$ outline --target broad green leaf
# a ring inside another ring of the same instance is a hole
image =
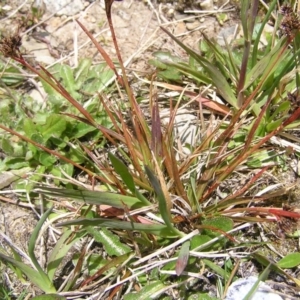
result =
[[[2,140],[1,148],[5,153],[6,154],[12,156],[14,155],[14,149],[12,145],[12,141],[11,143],[10,139],[3,137]]]
[[[260,168],[262,164],[262,161],[257,158],[254,158],[248,161],[247,162],[247,166],[251,167],[252,168]]]
[[[149,61],[149,63],[155,66],[160,69],[162,69],[156,74],[166,80],[177,81],[181,80],[181,76],[179,71],[177,67],[172,64],[175,63],[182,61],[177,57],[172,55],[170,52],[166,51],[158,51],[153,53],[153,56],[157,58],[157,60],[153,59]]]
[[[25,147],[23,143],[13,143],[14,156],[17,157],[24,157],[24,156],[26,152],[26,145]]]
[[[101,268],[108,264],[110,261],[106,260],[108,259],[103,258],[102,254],[92,254],[88,256],[87,261],[87,266],[89,273],[89,275],[93,275]],[[112,266],[110,269],[111,272],[112,268]]]
[[[154,234],[159,236],[168,237],[172,238],[178,236],[178,234],[174,234],[174,232],[170,230],[167,226],[158,224],[144,224],[132,222],[116,220],[111,219],[99,218],[90,219],[78,218],[80,219],[65,222],[57,224],[57,226],[81,225],[86,226],[95,226],[112,228],[117,229],[137,231]]]
[[[41,81],[46,94],[47,94],[48,98],[47,98],[51,103],[56,104],[61,104],[66,102],[65,98],[61,95],[45,81],[41,79],[40,79]],[[46,77],[48,76],[46,75],[45,75]],[[41,73],[43,73],[42,71]]]
[[[43,144],[44,140],[43,141],[43,136],[39,133],[33,133],[31,137],[30,136],[31,140],[32,140],[37,143],[42,144]],[[29,147],[31,147],[33,149],[37,149],[34,145],[30,144],[29,143]]]
[[[53,166],[57,160],[56,157],[53,156],[46,152],[41,152],[39,156],[39,161],[43,166],[48,167]]]
[[[62,163],[60,167],[66,174],[72,177],[74,170],[74,166],[71,164],[66,163]]]
[[[43,126],[41,126],[41,132],[45,140],[48,140],[52,135],[55,136],[60,137],[62,133],[66,128],[66,125],[67,123],[64,117],[60,115],[52,114],[47,118],[46,124]]]
[[[167,69],[159,72],[158,71],[158,75],[162,78],[166,80],[173,81],[180,81],[182,79],[180,74],[179,74],[178,70],[170,65]]]
[[[96,77],[98,80],[98,85],[100,84],[104,85],[103,86],[107,84],[107,82],[111,79],[114,74],[114,72],[108,66],[106,63],[99,63],[101,64],[97,64],[93,69],[94,69],[96,73]]]
[[[79,64],[74,73],[74,77],[76,82],[76,89],[79,90],[86,79],[86,77],[87,77],[92,63],[91,59],[87,58],[83,58],[85,59],[80,60]]]
[[[143,300],[148,300],[152,299],[153,294],[157,293],[160,291],[165,289],[167,287],[160,281],[156,281],[149,284],[142,288],[139,292],[135,293],[131,293],[124,295],[123,299],[126,300],[138,300],[136,299]]]
[[[291,253],[287,255],[279,261],[278,260],[277,266],[284,269],[289,268],[293,268],[298,266],[299,264],[300,266],[300,253],[298,252],[294,253]]]
[[[34,154],[33,151],[29,150],[28,150],[25,155],[25,160],[28,161],[29,161],[34,158]]]
[[[51,143],[52,144],[53,144],[57,147],[61,149],[65,148],[68,144],[67,145],[68,139],[67,137],[64,137],[64,139],[58,137],[52,136],[51,136],[49,140]],[[74,136],[71,137],[74,138]]]
[[[167,65],[166,64],[161,62],[161,61],[154,59],[150,59],[148,62],[149,64],[157,68],[165,70],[167,67]]]
[[[128,209],[135,209],[139,208],[144,207],[143,203],[135,197],[133,197],[106,192],[96,191],[78,190],[66,189],[62,189],[43,187],[39,187],[35,190],[36,192],[46,194],[53,197],[62,198],[69,198],[77,201],[83,203],[98,205],[103,204],[118,208],[124,208],[124,204]]]
[[[169,63],[177,63],[181,61],[181,59],[173,55],[168,51],[157,51],[153,53],[153,56],[157,58],[160,62],[168,64]]]
[[[33,124],[42,125],[46,124],[47,119],[49,115],[49,112],[48,114],[45,112],[39,112],[34,115],[36,116],[33,116],[32,121],[35,123]]]
[[[114,72],[109,68],[108,68],[106,63],[102,63],[100,64],[95,66],[91,69],[90,69],[88,77],[83,87],[84,92],[87,93],[93,94],[101,90],[106,87],[107,84],[114,75]]]
[[[76,124],[76,126],[73,130],[72,134],[72,138],[80,138],[86,135],[91,132],[96,131],[95,127],[89,125],[85,123],[79,122],[81,123]]]
[[[24,119],[23,124],[23,129],[25,133],[25,134],[27,137],[31,137],[33,134],[37,132],[37,127],[33,122],[31,119]]]
[[[277,129],[283,122],[286,118],[287,117],[284,117],[282,118],[272,122],[268,123],[266,127],[267,132],[271,132]]]
[[[193,236],[191,240],[191,244],[190,249],[192,250],[199,247],[204,244],[208,242],[213,238],[207,235],[201,234],[198,235],[194,236]]]
[[[14,85],[18,85],[20,83],[25,79],[17,68],[10,66],[7,67],[7,64],[4,65],[4,64],[0,62],[0,68],[1,76],[0,81],[3,81],[4,84],[10,86]]]
[[[220,216],[221,217],[217,217],[210,219],[205,220],[201,223],[205,226],[205,225],[214,227],[221,230],[225,232],[229,231],[234,228],[233,227],[234,223],[233,223],[232,219],[226,217]],[[218,236],[222,234],[221,232],[208,229],[205,229],[205,233],[206,232],[210,235]]]
[[[84,154],[80,148],[76,146],[74,148],[72,145],[66,154],[69,159],[76,163],[80,164],[86,161],[85,152]]]
[[[24,167],[28,167],[28,162],[23,159],[25,158],[11,158],[9,157],[5,159],[5,165],[10,169],[14,170],[19,169]]]
[[[97,242],[103,244],[105,250],[109,256],[114,256],[112,255],[118,256],[131,252],[131,248],[128,246],[120,242],[120,240],[118,236],[114,234],[110,231],[103,227],[103,228],[99,230],[92,227],[88,227],[87,226],[86,231],[92,235]]]
[[[277,118],[278,118],[278,115],[282,114],[287,115],[288,111],[289,111],[290,107],[291,106],[290,101],[285,101],[281,103],[280,103],[273,113],[272,114],[268,119],[268,121],[272,121]]]
[[[76,90],[75,80],[74,78],[73,71],[70,66],[66,65],[61,65],[60,72],[61,73],[59,73],[63,81],[63,85],[64,87],[70,94],[74,99],[77,99],[81,97],[81,96]]]
[[[41,165],[39,166],[35,169],[34,175],[33,173],[30,177],[30,180],[36,182],[41,181],[42,178],[44,178],[43,174],[44,176],[46,169],[46,167]]]
[[[7,256],[0,252],[0,257],[4,262],[9,263],[10,263],[21,270],[29,279],[30,281],[46,293],[55,293],[56,291],[52,283],[49,279],[45,281],[45,277],[41,275],[38,271],[34,270],[25,264],[21,262],[19,262],[12,258]]]

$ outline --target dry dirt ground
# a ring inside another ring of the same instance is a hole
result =
[[[129,71],[133,70],[139,74],[151,73],[148,61],[156,50],[168,50],[181,57],[185,56],[184,51],[160,30],[160,26],[164,26],[188,46],[197,49],[203,30],[210,38],[217,38],[224,28],[228,29],[229,34],[238,22],[238,16],[237,8],[228,1],[215,1],[211,11],[206,12],[197,5],[193,7],[182,6],[186,11],[178,11],[173,4],[154,3],[154,1],[125,0],[113,3],[113,21],[123,58]],[[81,57],[92,57],[95,63],[103,60],[96,49],[92,45],[88,38],[75,21],[77,19],[94,35],[111,57],[115,57],[115,52],[112,46],[112,41],[105,15],[103,4],[99,1],[86,1],[82,10],[73,15],[61,15],[52,11],[44,10],[41,21],[30,27],[23,33],[22,44],[28,58],[32,58],[46,66],[50,66],[59,61],[76,67]],[[3,189],[7,189],[5,194],[0,195],[0,230],[1,234],[0,241],[2,245],[11,242],[26,253],[29,237],[38,219],[37,215],[31,209],[28,203],[17,204],[18,197],[16,193],[6,193],[9,188],[7,184]],[[31,9],[31,1],[16,0],[1,2],[0,28],[1,36],[17,30],[19,21],[29,16]],[[16,295],[21,292],[19,283],[7,275],[3,275],[3,279]],[[223,25],[218,18],[220,12],[225,12],[226,18]],[[32,93],[38,97],[44,97],[36,93]]]

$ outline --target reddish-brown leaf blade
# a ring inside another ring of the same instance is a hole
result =
[[[190,241],[186,241],[182,246],[179,253],[178,260],[177,260],[175,269],[177,277],[178,276],[180,276],[185,269],[187,265],[189,256]]]

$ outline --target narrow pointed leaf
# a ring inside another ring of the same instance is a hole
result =
[[[44,276],[43,278],[38,271],[32,269],[32,268],[21,262],[19,262],[12,258],[5,255],[0,252],[0,257],[4,262],[9,263],[18,268],[27,276],[30,281],[42,290],[47,293],[54,293],[57,291],[56,290],[51,282],[47,280],[47,281],[44,280]]]
[[[67,299],[63,296],[62,296],[55,294],[48,294],[46,295],[41,295],[31,298],[31,300],[65,300]]]
[[[203,261],[205,264],[206,265],[211,269],[217,274],[224,278],[226,280],[228,280],[230,276],[230,273],[226,272],[226,270],[225,270],[213,262],[209,260],[205,259],[203,259]]]
[[[44,282],[50,286],[52,285],[52,283],[47,275],[43,270],[38,262],[34,252],[35,246],[40,230],[51,212],[53,207],[50,207],[44,214],[39,221],[36,226],[30,238],[28,246],[28,253],[34,265],[39,273],[41,278]]]
[[[50,280],[53,280],[55,272],[63,259],[67,254],[71,247],[81,238],[82,238],[83,234],[78,233],[77,232],[75,237],[70,242],[66,243],[67,240],[73,232],[74,231],[68,230],[67,230],[60,238],[51,252],[51,254],[48,261],[49,261],[47,267],[47,273]]]
[[[135,184],[133,178],[125,164],[119,159],[111,153],[108,153],[108,155],[116,173],[120,175],[123,181],[126,185],[129,190],[133,193],[135,193]]]
[[[233,92],[233,88],[231,87],[227,81],[227,80],[222,74],[216,67],[209,63],[204,63],[206,64],[203,64],[205,69],[210,76],[213,82],[221,96],[231,105],[235,108],[237,109],[238,108],[237,99]]]
[[[260,282],[265,281],[269,275],[272,264],[270,263],[264,270],[262,273],[251,288],[247,294],[243,299],[244,300],[249,300],[253,299],[253,295],[254,296],[256,292],[259,287]]]
[[[162,189],[158,180],[150,169],[150,168],[146,166],[145,169],[151,183],[157,196],[157,197],[159,204],[159,210],[164,221],[167,227],[172,231],[177,234],[182,235],[172,224],[172,220],[171,215],[167,207],[167,203],[163,193]]]
[[[158,102],[156,100],[152,108],[152,122],[151,127],[152,125],[151,136],[151,147],[154,154],[157,159],[162,158],[162,137],[161,122],[159,112]]]
[[[166,33],[180,46],[191,56],[202,65],[209,74],[214,84],[217,88],[219,92],[225,100],[235,108],[238,108],[237,100],[232,90],[232,88],[229,84],[226,79],[219,70],[203,57],[195,52],[191,49],[189,48],[180,41],[173,35],[165,29],[162,27],[160,28]]]
[[[132,222],[99,218],[90,219],[78,218],[80,219],[65,222],[57,224],[57,226],[81,225],[86,226],[94,226],[105,227],[124,230],[141,231],[146,233],[150,233],[161,236],[174,237],[179,236],[171,230],[165,225],[157,224],[144,224]]]
[[[43,187],[39,187],[35,189],[35,192],[46,194],[53,197],[64,198],[68,198],[84,203],[96,205],[104,204],[121,209],[125,206],[130,209],[135,209],[140,208],[146,206],[137,198],[108,192],[92,191],[82,190],[62,189]]]
[[[137,293],[130,293],[124,296],[123,300],[135,300],[137,299],[142,300],[146,300],[153,299],[152,297],[154,293],[159,293],[159,291],[163,290],[167,287],[160,281],[156,281],[146,285]]]
[[[178,259],[176,263],[176,268],[175,268],[177,276],[180,276],[186,267],[188,262],[189,255],[190,241],[186,241],[182,246],[179,253]]]

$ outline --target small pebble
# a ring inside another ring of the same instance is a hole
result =
[[[175,10],[172,8],[171,8],[167,11],[166,15],[168,18],[172,18],[174,15]]]
[[[194,30],[200,26],[200,22],[199,21],[195,21],[192,23],[186,23],[186,28],[191,31]]]
[[[214,9],[214,5],[213,0],[203,0],[205,1],[201,1],[199,5],[201,6],[199,7],[203,10],[212,10]]]
[[[12,7],[8,5],[4,5],[1,9],[5,11],[9,11],[13,8]]]

